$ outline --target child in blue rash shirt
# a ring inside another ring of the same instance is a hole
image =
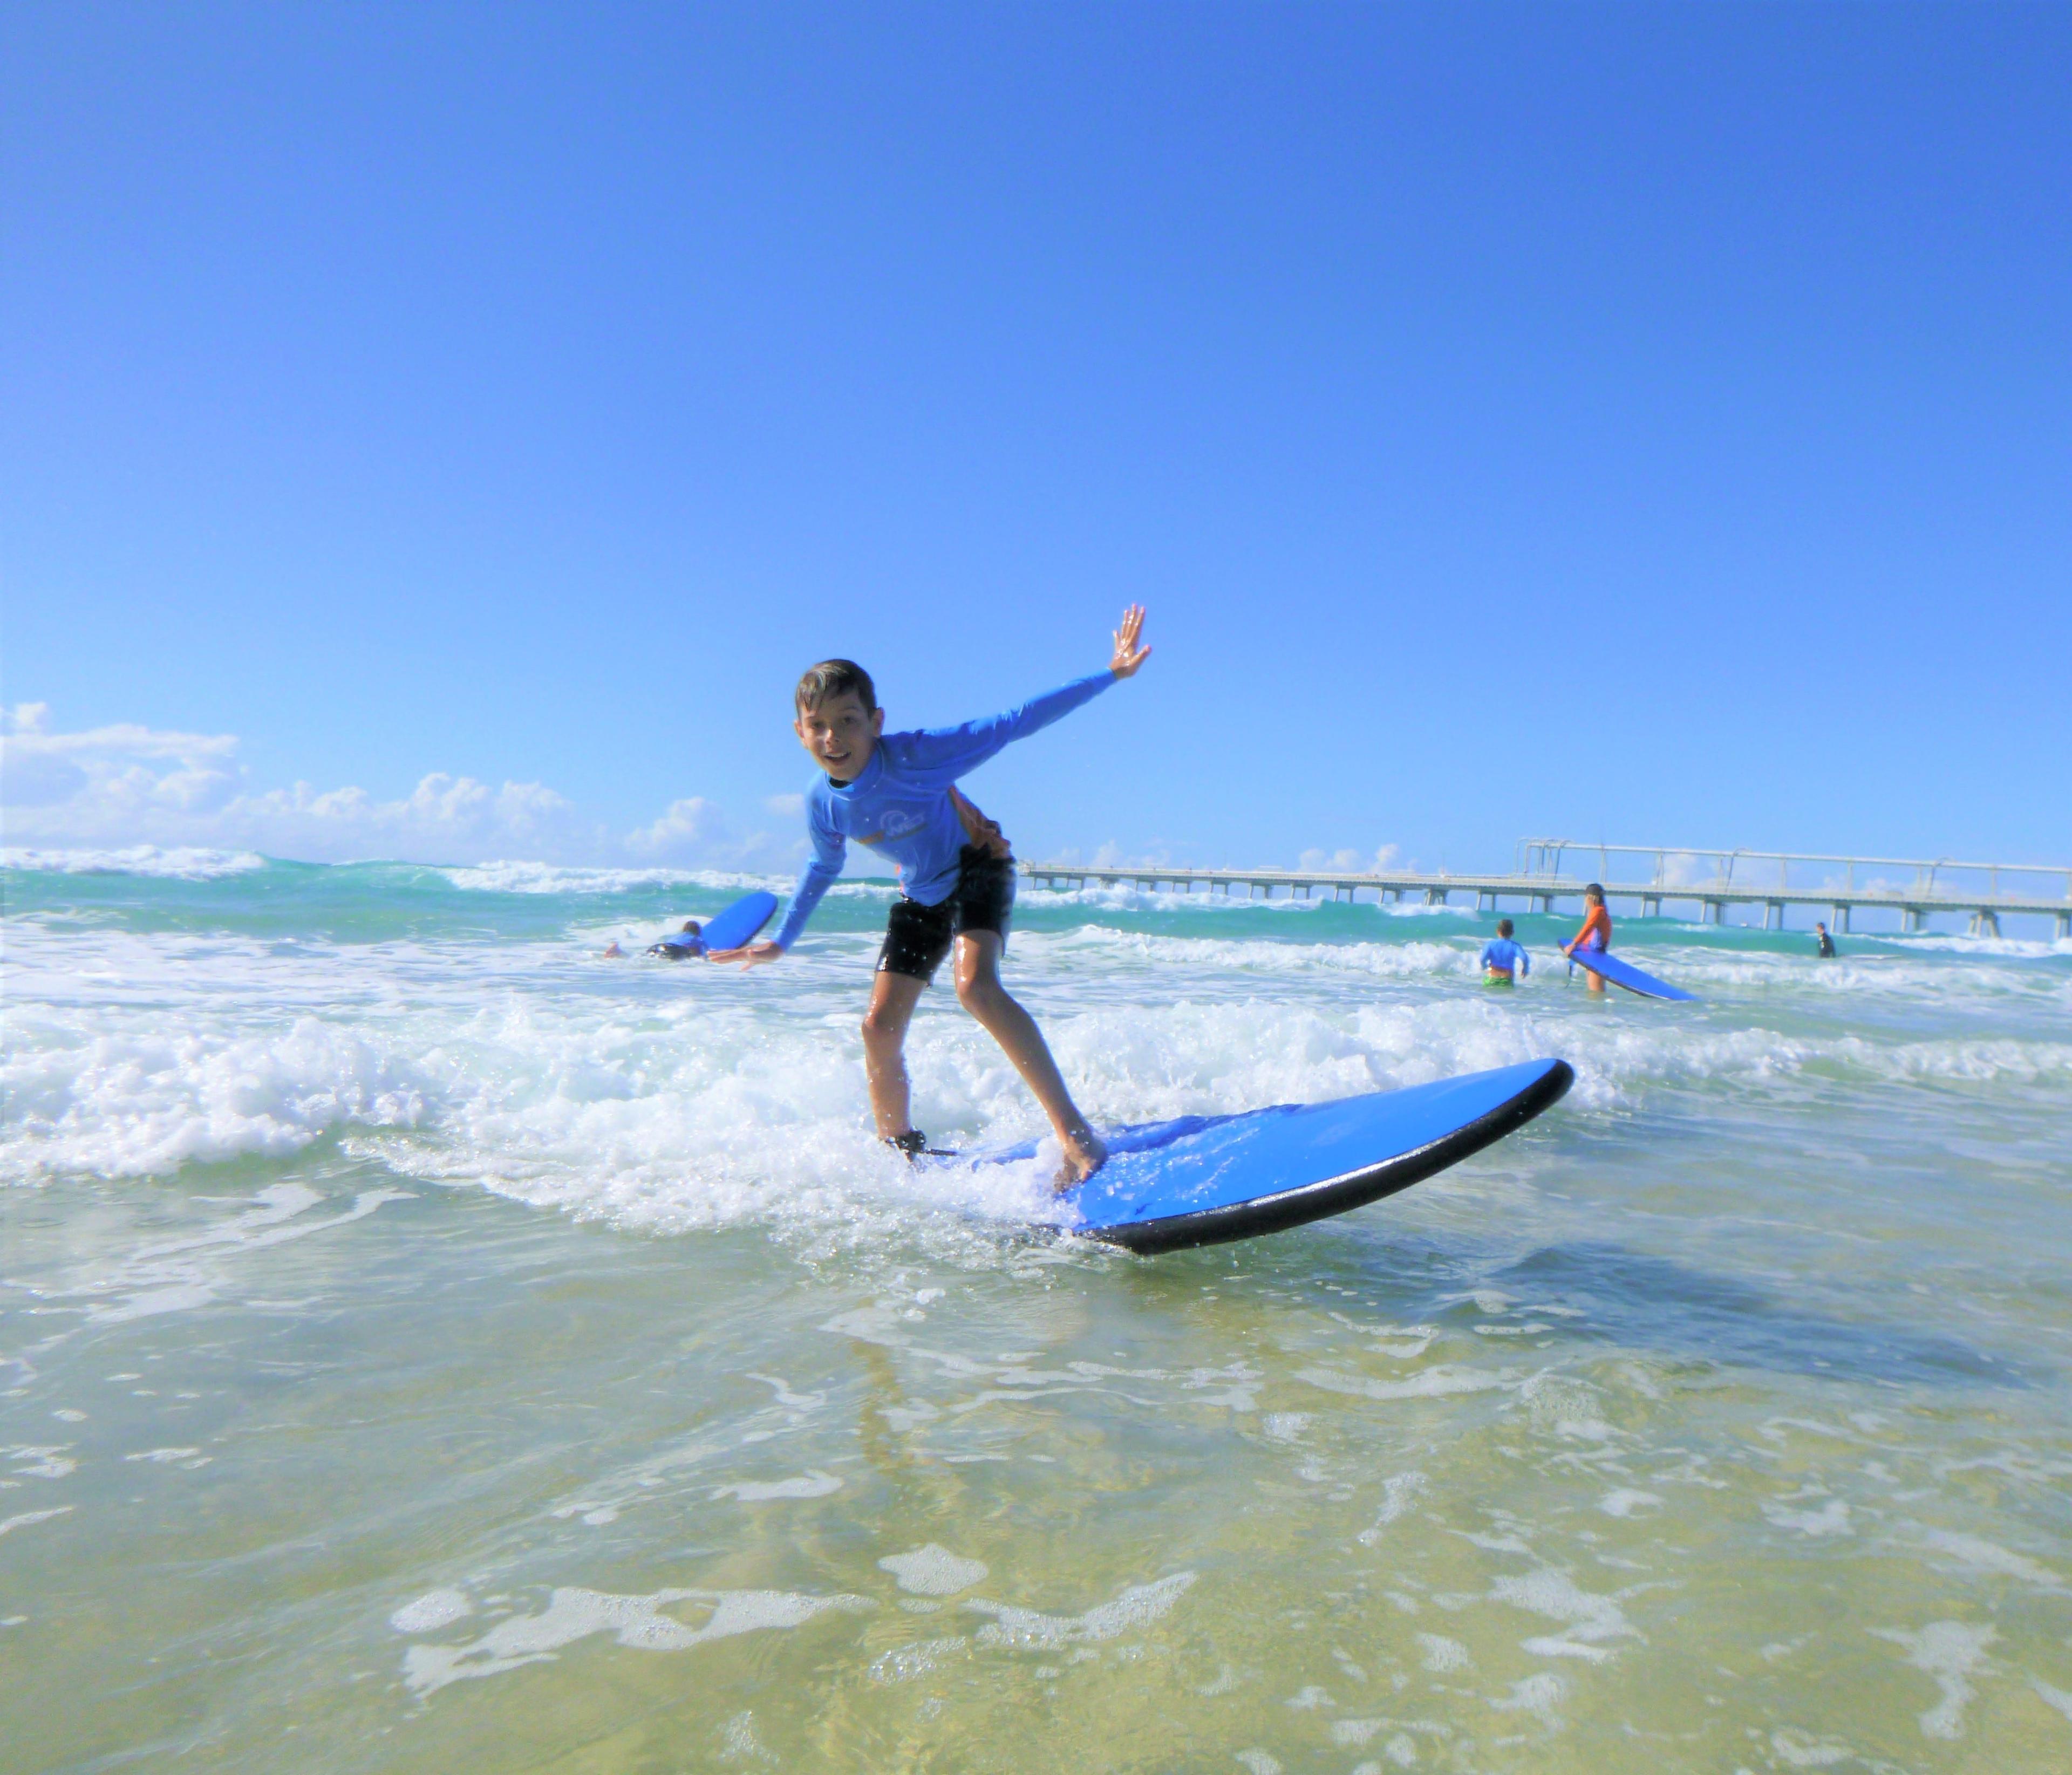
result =
[[[823,772],[807,796],[807,821],[813,849],[776,938],[710,958],[750,966],[779,959],[796,939],[842,867],[849,839],[869,846],[895,863],[903,896],[892,908],[862,1029],[873,1111],[880,1137],[911,1155],[926,1149],[926,1137],[913,1128],[902,1042],[919,995],[954,943],[958,998],[999,1043],[1048,1115],[1064,1153],[1060,1187],[1081,1182],[1104,1163],[1107,1148],[1075,1107],[1034,1020],[1001,986],[997,972],[1014,897],[1012,860],[973,841],[954,783],[1013,741],[1035,733],[1139,670],[1151,650],[1140,643],[1145,611],[1137,605],[1124,611],[1108,668],[1001,715],[947,729],[886,734],[870,676],[849,660],[827,660],[804,675],[795,694],[795,731]]]
[[[1508,918],[1498,920],[1497,937],[1484,946],[1479,958],[1486,984],[1494,985],[1512,985],[1517,978],[1530,974],[1530,958],[1527,951],[1513,939],[1514,924]]]

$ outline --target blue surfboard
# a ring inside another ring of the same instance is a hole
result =
[[[1574,1079],[1568,1062],[1551,1058],[1411,1087],[1313,1104],[1282,1105],[1233,1116],[1194,1116],[1107,1131],[1108,1162],[1070,1198],[1082,1216],[1075,1232],[1147,1254],[1255,1237],[1346,1212],[1405,1189],[1514,1132],[1560,1099]],[[1034,1143],[974,1159],[973,1163],[1004,1163],[1034,1157]]]
[[[1661,980],[1604,951],[1578,948],[1569,959],[1606,980],[1640,996],[1675,1001],[1695,1002],[1696,996]]]
[[[701,935],[707,951],[713,951],[738,947],[753,939],[775,913],[778,903],[775,895],[764,890],[757,890],[742,897],[705,924]]]
[[[709,952],[738,947],[751,940],[771,919],[779,903],[775,895],[764,890],[755,890],[738,900],[703,925],[700,934],[679,932],[661,939],[654,947]]]

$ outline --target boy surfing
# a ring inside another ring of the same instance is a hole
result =
[[[879,1137],[911,1157],[927,1149],[926,1136],[913,1127],[902,1043],[919,995],[954,945],[958,999],[998,1043],[1042,1105],[1063,1149],[1060,1187],[1082,1182],[1104,1162],[1107,1148],[1073,1102],[1037,1024],[1001,984],[998,970],[1015,894],[1013,863],[998,831],[956,792],[956,781],[1016,740],[1033,734],[1139,670],[1151,650],[1141,643],[1145,610],[1134,605],[1124,610],[1108,668],[1004,713],[947,729],[886,733],[870,676],[852,661],[831,659],[807,670],[795,690],[795,732],[821,771],[807,796],[806,817],[812,851],[775,939],[712,956],[751,966],[776,961],[788,950],[842,869],[849,840],[869,846],[895,863],[902,895],[891,908],[862,1032],[872,1107]]]

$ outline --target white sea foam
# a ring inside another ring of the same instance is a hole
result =
[[[854,1611],[873,1607],[868,1599],[849,1595],[816,1596],[772,1591],[711,1591],[669,1588],[648,1594],[616,1595],[577,1588],[555,1588],[546,1609],[536,1615],[507,1617],[473,1642],[457,1646],[421,1644],[409,1648],[405,1657],[404,1680],[419,1695],[428,1695],[455,1681],[490,1677],[556,1657],[562,1648],[595,1633],[609,1633],[621,1647],[652,1652],[686,1650],[714,1640],[746,1633],[799,1627],[828,1610]],[[710,1612],[701,1626],[691,1628],[668,1609],[684,1603],[709,1604]]]
[[[37,913],[9,921],[9,1044],[0,1060],[0,1177],[145,1177],[256,1156],[284,1158],[327,1140],[413,1178],[484,1187],[537,1206],[665,1231],[762,1222],[866,1239],[921,1223],[977,1252],[985,1228],[1069,1217],[1051,1198],[1042,1161],[973,1172],[909,1169],[872,1140],[854,1029],[875,932],[833,930],[772,970],[602,967],[568,935],[488,942],[473,932],[370,942],[76,924]],[[1579,1117],[1639,1108],[1659,1091],[1815,1094],[1929,1082],[1986,1093],[2072,1083],[2072,985],[2036,992],[2037,964],[1926,956],[1891,966],[1935,979],[1938,1012],[1963,994],[1992,1016],[1925,1031],[1916,1013],[1848,1026],[1793,1016],[1786,1002],[1758,1010],[1592,1002],[1555,976],[1502,996],[1471,989],[1474,947],[1467,940],[1321,942],[1131,929],[1104,915],[1089,924],[1018,933],[1009,977],[1030,999],[1083,1104],[1104,1123],[1145,1121],[1393,1088],[1557,1053],[1578,1072],[1562,1114],[1502,1151],[1520,1154]],[[1033,1103],[990,1042],[941,989],[925,998],[909,1044],[920,1125],[963,1148],[1024,1139],[1043,1129]],[[860,882],[844,894],[882,898],[884,884]]]
[[[1426,1670],[1437,1674],[1449,1674],[1470,1668],[1472,1660],[1463,1645],[1443,1635],[1420,1632],[1415,1637],[1421,1650],[1420,1661]]]
[[[1901,1646],[1907,1653],[1907,1662],[1930,1676],[1941,1692],[1938,1702],[1918,1716],[1921,1732],[1928,1737],[1953,1740],[1964,1735],[1963,1711],[1975,1693],[1970,1678],[1988,1666],[1988,1650],[2000,1636],[1991,1625],[1947,1620],[1928,1623],[1917,1632],[1901,1629],[1873,1629],[1873,1635]]]
[[[253,1198],[256,1204],[180,1239],[151,1241],[122,1255],[101,1257],[68,1274],[23,1286],[31,1288],[43,1313],[60,1322],[104,1327],[204,1308],[221,1296],[240,1259],[255,1253],[360,1221],[409,1193],[388,1188],[361,1191],[337,1212],[319,1215],[310,1211],[325,1204],[323,1197],[303,1185],[285,1183],[265,1186]]]
[[[410,1177],[482,1185],[525,1201],[660,1228],[690,1228],[771,1218],[865,1229],[915,1206],[1026,1222],[1047,1207],[1041,1166],[997,1168],[980,1192],[971,1173],[911,1172],[885,1159],[870,1140],[846,1007],[827,1002],[809,971],[799,976],[806,1016],[773,1021],[746,996],[697,989],[633,1003],[530,994],[479,1002],[479,985],[420,954],[390,961],[401,1003],[371,982],[359,1008],[353,973],[382,964],[364,951],[291,967],[273,956],[255,969],[273,1007],[331,995],[343,1021],[307,1013],[273,1022],[248,1003],[220,1004],[206,981],[177,1026],[115,1006],[39,1007],[3,1063],[10,1117],[0,1137],[0,1166],[17,1181],[77,1174],[149,1175],[250,1154],[285,1155],[337,1136]],[[1379,1090],[1565,1050],[1580,1067],[1577,1105],[1607,1107],[1650,1083],[1790,1077],[1819,1059],[1887,1077],[2034,1081],[2066,1075],[2072,1047],[2022,1042],[1888,1045],[1702,1029],[1552,1028],[1474,1000],[1327,1010],[1240,1001],[1094,1009],[1046,1020],[1057,1050],[1090,1110],[1108,1121],[1143,1120]],[[1032,1105],[981,1033],[948,1009],[917,1021],[912,1046],[922,1125],[964,1143],[1018,1138],[1038,1130]]]
[[[68,1504],[37,1510],[18,1514],[0,1520],[0,1537],[19,1530],[69,1514],[76,1507]]]
[[[690,886],[743,892],[758,888],[780,891],[790,885],[789,877],[726,871],[660,867],[621,868],[561,866],[525,861],[503,861],[440,869],[438,872],[456,887],[464,890],[523,894],[607,895],[659,888]]]
[[[1134,932],[1093,924],[1060,936],[1029,933],[1016,939],[1025,948],[1065,955],[1101,955],[1167,969],[1255,971],[1281,975],[1365,975],[1386,978],[1443,975],[1473,976],[1477,971],[1474,951],[1466,947],[1433,943],[1315,944],[1272,940],[1173,936]]]
[[[464,1593],[450,1588],[433,1590],[393,1611],[389,1618],[390,1626],[400,1633],[415,1634],[435,1631],[474,1613],[474,1604]]]
[[[981,1561],[963,1558],[933,1543],[907,1553],[887,1556],[878,1561],[880,1568],[892,1573],[903,1590],[929,1597],[950,1596],[975,1585],[988,1575],[988,1567]]]
[[[1906,949],[1945,951],[1964,955],[2007,957],[2023,959],[2072,955],[2072,939],[2030,939],[1923,933],[1908,935],[1882,935],[1878,940]]]
[[[1322,1367],[1309,1367],[1297,1371],[1294,1378],[1326,1391],[1381,1401],[1429,1399],[1496,1389],[1504,1385],[1504,1376],[1498,1373],[1439,1365],[1400,1379],[1378,1380]]]
[[[715,1501],[730,1498],[746,1503],[812,1499],[828,1496],[841,1489],[843,1483],[838,1477],[814,1469],[804,1474],[775,1481],[736,1482],[716,1488],[711,1495]]]
[[[0,867],[22,871],[74,874],[106,874],[200,881],[237,874],[266,867],[266,859],[257,853],[188,847],[162,847],[146,844],[117,849],[0,848]]]
[[[1922,1535],[1925,1545],[1968,1569],[2009,1577],[2043,1590],[2062,1592],[2068,1588],[2064,1578],[2056,1571],[2029,1557],[1975,1535],[1942,1530],[1930,1530]]]
[[[1023,1649],[1050,1649],[1072,1644],[1105,1641],[1145,1628],[1168,1613],[1196,1580],[1195,1573],[1185,1570],[1149,1584],[1127,1588],[1116,1597],[1073,1617],[1058,1617],[980,1599],[968,1600],[964,1608],[994,1617],[976,1635],[979,1644]]]
[[[1531,1637],[1522,1642],[1524,1650],[1542,1656],[1571,1657],[1596,1662],[1613,1656],[1615,1649],[1604,1642],[1640,1637],[1613,1596],[1581,1589],[1567,1573],[1549,1568],[1542,1568],[1519,1577],[1499,1576],[1492,1583],[1490,1598],[1563,1623],[1563,1630],[1556,1634]]]
[[[1331,903],[1327,899],[1272,898],[1154,890],[1128,884],[1092,884],[1079,889],[1054,889],[1029,883],[1018,885],[1018,894],[1026,906],[1046,908],[1096,908],[1116,911],[1161,913],[1186,910],[1301,914],[1312,913]],[[1146,869],[1144,878],[1149,880],[1153,872]]]

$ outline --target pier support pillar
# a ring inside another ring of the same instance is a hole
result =
[[[1924,928],[1925,917],[1923,909],[1910,906],[1903,910],[1903,931],[1906,933],[1918,933]]]
[[[1832,920],[1833,932],[1837,935],[1848,935],[1850,930],[1849,918],[1851,908],[1848,904],[1841,904],[1832,908]]]
[[[1700,923],[1725,924],[1725,902],[1716,900],[1708,900],[1704,902]]]
[[[1969,934],[1974,936],[1986,936],[1998,938],[2000,933],[1996,912],[1991,909],[1979,909],[1973,913],[1969,927]]]
[[[2072,940],[2072,912],[2061,912],[2056,914],[2056,937],[2058,941]]]
[[[1536,912],[1544,914],[1551,914],[1554,908],[1554,896],[1551,894],[1533,896],[1533,904]]]
[[[1428,905],[1445,905],[1447,899],[1446,890],[1433,888],[1426,890],[1424,902]]]
[[[1782,902],[1766,902],[1764,927],[1766,931],[1783,928],[1785,908]]]
[[[1646,918],[1654,918],[1660,916],[1661,900],[1659,897],[1644,897],[1642,900],[1642,916]]]

